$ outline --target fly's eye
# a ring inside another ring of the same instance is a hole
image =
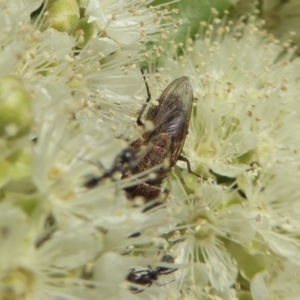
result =
[[[176,262],[175,261],[174,258],[170,255],[164,255],[161,260],[161,262],[172,263]]]
[[[128,164],[130,168],[132,168],[137,164],[137,160],[136,151],[135,151],[131,149],[128,149],[124,151],[121,157],[121,158],[123,162]]]

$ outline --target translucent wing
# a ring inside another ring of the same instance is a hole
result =
[[[152,121],[155,127],[153,131],[143,134],[143,139],[151,141],[160,133],[166,133],[171,139],[171,149],[169,149],[171,153],[171,166],[175,165],[183,147],[188,130],[188,125],[191,113],[193,98],[193,93],[191,83],[187,77],[183,76],[174,80],[164,91],[159,99],[158,98],[159,105],[151,107],[148,111],[145,119]]]

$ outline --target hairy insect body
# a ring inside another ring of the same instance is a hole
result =
[[[125,188],[125,190],[130,198],[134,198],[138,196],[142,196],[146,201],[147,202],[155,199],[159,196],[161,192],[160,188],[150,184],[143,182],[139,184],[137,184],[137,185]],[[132,175],[127,174],[123,174],[122,179],[124,179],[132,177]]]
[[[130,170],[131,175],[125,174],[121,177],[124,178],[129,177],[135,174],[138,174],[159,165],[163,166],[154,171],[155,177],[137,185],[132,187],[126,188],[126,191],[132,199],[137,196],[141,196],[148,202],[152,200],[157,198],[161,193],[160,186],[171,170],[170,163],[171,156],[168,150],[171,143],[170,137],[164,133],[160,133],[157,138],[148,144],[145,140],[141,139],[135,141],[132,145],[132,149],[143,149],[139,152],[140,156],[140,159],[136,166]]]
[[[140,139],[132,144],[132,149],[137,149],[142,148],[141,152],[139,152],[140,156],[140,159],[136,166],[130,170],[132,174],[137,174],[154,167],[159,165],[163,166],[154,171],[156,175],[157,179],[146,181],[150,184],[159,186],[163,181],[171,169],[170,167],[166,167],[166,162],[169,162],[170,166],[171,155],[169,149],[170,149],[171,141],[170,137],[164,133],[160,133],[156,138],[149,142],[145,140]]]
[[[123,150],[115,159],[112,167],[100,176],[91,178],[85,183],[85,187],[90,188],[97,186],[99,182],[106,178],[111,178],[117,171],[122,173],[122,180],[144,172],[148,170],[153,169],[154,176],[142,182],[138,181],[136,185],[132,185],[125,188],[129,199],[139,196],[143,197],[146,203],[159,197],[161,191],[160,186],[165,181],[178,159],[182,159],[181,154],[188,131],[188,126],[192,108],[193,94],[192,87],[187,77],[183,76],[174,80],[163,92],[157,101],[158,105],[150,107],[143,119],[153,124],[153,129],[145,132],[142,137],[133,142],[128,148]],[[144,126],[141,120],[145,107],[144,105],[138,116],[137,123],[140,126]],[[150,100],[150,96],[147,82],[146,86],[148,93],[148,101]],[[188,166],[190,172],[189,163]]]
[[[126,178],[132,175],[138,174],[159,165],[159,168],[152,172],[156,175],[154,179],[150,179],[138,185],[125,189],[130,197],[140,196],[144,197],[147,202],[159,196],[160,186],[167,177],[179,158],[188,132],[188,125],[191,113],[193,96],[192,87],[187,77],[183,76],[175,80],[166,88],[161,96],[158,100],[158,105],[150,108],[146,115],[145,120],[153,122],[154,129],[149,132],[144,133],[141,138],[135,141],[131,144],[131,148],[137,151],[139,159],[137,164],[131,168],[124,174],[122,178]],[[137,124],[142,123],[138,118]]]

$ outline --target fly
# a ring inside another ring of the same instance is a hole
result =
[[[174,166],[178,160],[186,161],[189,172],[196,174],[191,171],[189,161],[184,157],[181,154],[188,131],[188,126],[191,114],[193,101],[193,92],[191,84],[187,76],[183,76],[172,81],[158,99],[158,105],[150,107],[146,113],[145,120],[153,123],[154,129],[149,132],[145,132],[142,136],[131,144],[131,148],[137,151],[139,159],[135,165],[122,174],[123,179],[140,173],[154,167],[159,166],[155,173],[155,178],[125,189],[130,198],[141,196],[145,199],[146,203],[158,197],[161,191],[160,186],[166,179]],[[142,107],[137,119],[137,125],[145,127],[141,119],[147,104]],[[151,99],[147,82],[145,80],[148,96],[146,103]]]

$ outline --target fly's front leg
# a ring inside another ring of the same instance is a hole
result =
[[[139,126],[143,126],[144,128],[144,125],[142,121],[141,122],[141,118],[149,101],[151,100],[151,96],[148,84],[144,74],[144,70],[142,69],[141,68],[141,73],[142,73],[146,88],[147,93],[147,97],[146,102],[142,107],[137,118],[137,125]]]

